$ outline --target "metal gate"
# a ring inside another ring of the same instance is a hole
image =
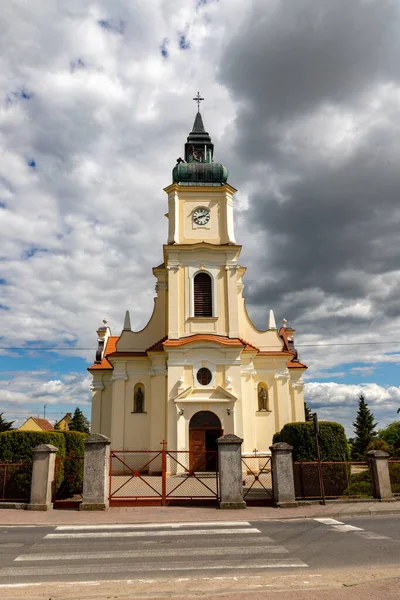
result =
[[[53,505],[55,509],[58,508],[66,509],[70,508],[77,509],[82,501],[83,483],[84,461],[83,457],[70,456],[66,457],[56,457],[55,468],[53,494]]]
[[[243,498],[247,505],[259,506],[260,505],[271,505],[273,500],[272,487],[271,460],[270,455],[255,453],[255,456],[242,456],[243,492]]]
[[[165,505],[178,504],[217,505],[218,499],[218,475],[217,452],[205,451],[201,457],[190,451],[167,450],[164,441],[161,450],[153,451],[140,451],[112,450],[110,458],[110,505],[115,506],[144,505]]]

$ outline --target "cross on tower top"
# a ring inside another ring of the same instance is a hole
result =
[[[205,98],[201,97],[199,92],[198,92],[196,97],[193,98],[193,100],[197,102],[198,106],[198,113],[199,111],[201,101],[205,100],[203,99]]]

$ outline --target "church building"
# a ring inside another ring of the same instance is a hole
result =
[[[132,332],[128,310],[121,335],[113,336],[106,321],[97,331],[98,345],[95,363],[88,369],[92,376],[92,408],[91,431],[111,437],[111,447],[116,450],[159,450],[164,439],[169,450],[191,450],[196,453],[216,449],[216,439],[223,434],[233,433],[244,439],[242,449],[244,454],[267,453],[274,433],[289,422],[304,421],[303,372],[307,367],[299,361],[294,345],[294,330],[283,320],[281,328],[277,329],[273,312],[269,310],[268,327],[264,332],[255,328],[248,315],[243,294],[243,277],[246,270],[239,262],[241,246],[236,243],[234,228],[234,197],[236,190],[228,182],[228,169],[214,160],[214,146],[198,110],[184,149],[184,159],[179,158],[172,172],[172,183],[165,188],[168,200],[168,241],[163,247],[163,262],[152,270],[157,281],[153,313],[146,328]]]

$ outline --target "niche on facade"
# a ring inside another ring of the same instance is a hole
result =
[[[258,405],[258,412],[270,412],[268,386],[265,382],[260,382],[258,385],[257,391]]]
[[[139,381],[134,387],[133,402],[133,408],[132,413],[145,413],[145,389],[144,385]]]

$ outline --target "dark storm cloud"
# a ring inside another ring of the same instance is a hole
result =
[[[400,4],[393,0],[315,1],[305,0],[270,3],[255,2],[253,13],[226,49],[219,70],[220,78],[239,101],[236,122],[237,133],[231,158],[236,185],[249,191],[250,206],[244,218],[243,230],[258,231],[265,251],[252,254],[252,268],[247,280],[249,304],[278,306],[304,323],[319,309],[317,328],[343,333],[380,315],[387,300],[390,315],[398,315],[400,306],[394,290],[398,290],[400,257],[399,238],[400,212],[400,94],[397,87],[400,76],[399,45]],[[371,307],[347,312],[344,308],[366,301]],[[383,286],[381,279],[386,274],[388,278]]]
[[[220,77],[230,88],[238,100],[242,100],[265,117],[279,116],[311,110],[315,105],[323,101],[338,103],[351,101],[361,93],[378,82],[397,80],[400,76],[399,50],[400,44],[398,30],[400,6],[397,0],[322,0],[285,0],[270,2],[258,0],[249,15],[247,21],[227,46],[220,70]]]

